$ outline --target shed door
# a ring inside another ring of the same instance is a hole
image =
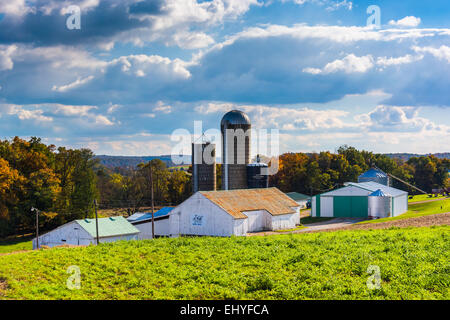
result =
[[[368,198],[360,196],[335,196],[333,201],[334,213],[335,217],[368,217]]]
[[[248,232],[252,232],[263,231],[265,228],[264,217],[263,212],[256,211],[254,212],[248,212],[244,213],[248,216],[248,222],[247,220],[248,226]]]

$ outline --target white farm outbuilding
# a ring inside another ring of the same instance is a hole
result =
[[[139,240],[148,239],[152,239],[153,235],[152,228],[152,213],[143,213],[141,214],[135,214],[126,219],[135,227],[140,231],[138,238]],[[159,210],[153,214],[154,225],[155,229],[155,237],[159,237],[170,236],[170,231],[169,216],[170,212],[175,208],[172,207],[164,207]]]
[[[65,224],[49,232],[39,236],[39,246],[46,245],[44,246],[52,247],[64,245],[87,245],[96,243],[96,219],[83,219],[81,220],[75,220]],[[112,242],[120,240],[137,240],[139,232],[139,230],[132,225],[124,218],[120,216],[115,217],[105,218],[98,218],[98,223],[99,239],[100,243]],[[33,249],[37,248],[36,239],[35,237],[33,240]]]
[[[311,213],[312,217],[343,217],[348,218],[352,217],[365,218],[370,218],[392,217],[400,215],[408,210],[408,194],[407,192],[374,182],[368,182],[358,183],[348,182],[344,187],[312,197],[311,208]]]
[[[200,191],[196,193],[170,212],[170,230],[171,236],[187,235],[210,236],[244,236],[248,233],[269,230],[276,230],[293,228],[300,223],[300,206],[294,201],[276,188],[265,188],[263,189],[248,189],[217,191]]]

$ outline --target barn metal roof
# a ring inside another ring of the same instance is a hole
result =
[[[266,188],[262,189],[247,189],[218,191],[200,191],[201,194],[214,203],[223,209],[232,216],[237,219],[244,219],[248,217],[242,212],[262,210],[267,210],[272,216],[296,213],[292,208],[300,206],[293,200],[278,189],[276,188]]]
[[[115,216],[117,217],[101,218],[98,219],[98,223],[99,237],[106,237],[126,235],[135,234],[141,232],[136,228],[122,216]],[[89,233],[92,237],[96,237],[96,223],[95,219],[85,219],[81,220],[76,220],[79,225]]]
[[[286,193],[286,195],[295,201],[300,201],[307,200],[311,199],[311,196],[310,196],[296,192],[288,192],[290,193]]]
[[[407,192],[394,188],[390,187],[374,182],[365,182],[357,183],[350,182],[345,184],[348,185],[359,187],[367,190],[373,192],[377,191],[379,189],[388,196],[392,196],[395,197],[403,195],[408,194]]]
[[[154,218],[161,217],[169,214],[174,208],[175,207],[164,207],[154,213]],[[151,212],[147,212],[143,214],[143,215],[132,221],[131,221],[132,223],[135,222],[139,221],[150,220],[152,219],[152,215]]]

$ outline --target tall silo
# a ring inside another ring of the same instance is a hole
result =
[[[260,158],[258,154],[257,158],[257,162],[253,163],[247,165],[247,180],[249,189],[262,188],[268,188],[269,181],[268,170],[268,165],[264,163],[260,162]]]
[[[204,142],[200,143],[192,143],[192,176],[193,192],[202,191],[216,191],[216,172],[215,149],[215,145],[208,142]]]
[[[379,169],[371,168],[371,169],[365,172],[358,177],[358,181],[359,183],[366,182],[374,182],[388,186],[389,186],[389,179],[388,175]]]
[[[237,110],[233,110],[224,115],[221,122],[222,144],[222,190],[245,189],[247,188],[247,166],[250,162],[251,124],[249,117],[244,112]]]

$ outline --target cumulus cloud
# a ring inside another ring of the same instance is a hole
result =
[[[13,45],[9,46],[0,46],[0,71],[9,70],[13,69],[14,64],[12,58],[12,54],[17,50],[17,46]]]
[[[415,27],[419,26],[421,22],[421,18],[416,17],[412,16],[408,16],[396,21],[394,20],[389,21],[389,25],[403,27]]]
[[[414,51],[421,53],[428,53],[434,56],[439,59],[444,60],[446,60],[449,64],[450,62],[450,47],[443,45],[442,46],[438,48],[430,47],[419,47],[417,46],[413,47]]]
[[[323,69],[315,68],[304,68],[303,72],[314,74],[327,74],[339,72],[352,73],[364,73],[373,68],[374,64],[373,61],[373,57],[370,55],[358,57],[353,54],[350,54],[342,59],[338,59],[334,61],[327,64]]]
[[[65,92],[75,88],[77,88],[87,83],[93,79],[95,77],[91,76],[88,76],[88,77],[81,79],[80,78],[75,81],[71,83],[66,85],[58,86],[54,85],[52,89],[54,91],[61,92]]]

